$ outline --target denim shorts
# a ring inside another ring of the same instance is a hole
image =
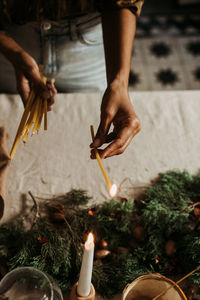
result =
[[[55,78],[56,82],[55,85],[59,92],[65,92],[69,93],[78,92],[96,92],[103,91],[106,87],[106,78],[104,52],[102,34],[101,19],[100,15],[95,13],[79,17],[63,20],[59,22],[45,21],[40,24],[35,22],[31,22],[24,25],[10,26],[6,28],[6,33],[14,39],[26,51],[35,59],[37,63],[43,65],[43,72],[48,79]],[[16,93],[16,83],[14,70],[11,64],[0,53],[0,92],[9,93]]]

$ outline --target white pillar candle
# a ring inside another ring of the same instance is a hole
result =
[[[80,275],[77,288],[77,294],[82,297],[85,297],[89,295],[90,294],[91,282],[93,265],[94,249],[94,239],[92,233],[90,233],[86,242],[85,243],[84,247],[84,251],[81,268]]]

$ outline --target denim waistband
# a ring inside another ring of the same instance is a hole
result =
[[[43,37],[54,36],[64,35],[68,34],[71,38],[73,40],[77,40],[78,36],[79,30],[86,30],[94,26],[98,25],[101,21],[101,17],[99,13],[91,13],[93,14],[84,15],[79,17],[69,18],[62,20],[58,22],[52,21],[45,21],[41,22],[40,26],[41,34]]]
[[[41,22],[30,22],[26,24],[11,26],[7,26],[6,30],[7,34],[11,37],[28,53],[34,58],[37,63],[43,65],[43,72],[49,81],[53,76],[56,80],[56,84],[59,89],[64,92],[85,91],[96,91],[96,87],[102,91],[106,86],[104,53],[102,36],[101,19],[99,14],[92,14],[63,20],[59,22],[53,22],[48,20]],[[0,76],[0,82],[3,78],[4,85],[9,88],[13,86],[13,91],[16,91],[14,84],[14,75],[13,70],[8,62],[8,69],[11,76]]]
[[[12,26],[8,26],[6,30],[9,36],[16,38],[17,41],[21,42],[21,39],[27,47],[26,39],[27,35],[35,37],[39,39],[40,43],[39,47],[40,51],[40,57],[39,61],[44,66],[43,70],[48,79],[56,75],[58,70],[57,59],[57,49],[59,46],[59,40],[64,38],[67,44],[70,40],[74,42],[82,40],[82,33],[93,28],[101,23],[101,17],[99,13],[92,13],[85,15],[81,16],[72,18],[67,18],[57,22],[48,20],[42,21],[41,23],[37,22],[30,22],[26,24],[22,25]]]
[[[86,42],[83,38],[83,33],[87,32],[87,30],[90,30],[101,23],[101,18],[99,13],[94,13],[86,15],[78,17],[62,20],[58,22],[50,21],[45,21],[41,23],[39,28],[41,39],[41,43],[42,63],[44,67],[43,70],[44,73],[48,79],[53,76],[56,76],[58,70],[57,61],[57,47],[59,47],[59,41],[61,37],[63,44],[63,36],[70,40],[75,42],[78,41]],[[90,44],[93,45],[93,43]]]

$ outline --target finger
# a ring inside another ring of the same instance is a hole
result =
[[[110,156],[119,154],[123,153],[131,141],[134,136],[135,135],[139,132],[140,128],[139,123],[135,122],[134,125],[134,131],[131,127],[131,125],[129,128],[125,127],[117,134],[116,132],[111,132],[108,136],[107,134],[107,138],[106,142],[108,142],[114,140],[114,142],[112,143],[107,147],[103,150],[104,149],[97,149],[99,154],[102,159]],[[95,149],[92,149],[91,152],[91,158],[94,159],[96,158]],[[108,152],[111,151],[110,153]],[[116,151],[117,149],[117,153]]]
[[[48,112],[52,111],[52,107],[50,106],[51,107],[47,107],[47,112]]]
[[[54,88],[49,84],[48,83],[48,87],[50,91],[51,96],[47,101],[47,111],[51,111],[52,110],[52,106],[55,102],[55,97],[57,93],[56,89]]]
[[[0,127],[0,168],[5,166],[5,162],[9,160],[9,156],[6,148],[6,144],[8,137],[8,135],[6,131],[5,127],[1,126],[3,127]]]
[[[48,98],[47,106],[48,104],[47,109],[48,113],[50,111],[52,111],[52,107],[55,102],[55,99],[54,98],[50,98],[49,100]]]
[[[111,124],[112,120],[107,114],[105,117],[103,117],[98,128],[97,133],[94,139],[93,143],[90,144],[91,149],[92,148],[96,148],[99,147],[106,141],[107,135],[108,132]]]
[[[42,100],[47,99],[51,97],[53,92],[52,91],[49,87],[48,89],[48,84],[46,84],[44,83],[42,78],[38,67],[36,66],[29,69],[25,73],[25,75],[28,79],[31,85],[35,86],[34,87],[41,96]]]
[[[51,98],[53,94],[52,95],[52,91],[48,89],[48,87],[44,85],[45,86],[41,88],[40,86],[40,89],[41,97],[43,100],[47,99],[47,100]]]
[[[55,95],[57,94],[57,90],[55,86],[53,85],[55,84],[52,84],[52,88]]]
[[[110,157],[115,155],[119,155],[123,153],[131,142],[133,138],[140,130],[140,129],[136,130],[135,130],[134,134],[130,137],[128,139],[124,145],[116,150],[112,151],[111,151],[107,154],[106,154],[104,158]],[[104,156],[104,153],[102,153],[102,156]]]
[[[95,149],[92,149],[90,155],[91,160],[92,159],[96,159],[96,153]],[[101,157],[101,153],[104,151],[102,149],[98,149],[98,152]]]
[[[137,127],[133,130],[126,127],[119,132],[118,136],[109,146],[104,149],[100,156],[101,156],[102,159],[116,155],[122,154],[128,146],[135,135],[140,131],[140,127]]]
[[[4,126],[1,126],[0,129],[0,147],[3,145],[5,145],[8,138],[8,135]]]
[[[54,82],[53,84],[51,81],[50,86],[55,96],[57,94],[57,90],[54,84]]]
[[[55,97],[57,93],[57,91],[53,83],[47,83],[47,86],[50,91],[51,91],[53,97],[54,96]]]
[[[48,105],[49,107],[53,105],[55,103],[55,99],[56,98],[52,97],[48,99]]]
[[[109,143],[113,141],[113,140],[117,138],[117,136],[116,132],[112,131],[114,132],[112,132],[107,135],[105,143]]]
[[[55,97],[57,93],[57,90],[55,88],[52,84],[48,83],[47,86],[50,92],[51,97],[49,98],[47,103],[48,105],[47,111],[51,111],[52,110],[52,106],[55,102]]]

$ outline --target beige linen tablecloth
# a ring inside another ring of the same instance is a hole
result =
[[[90,160],[89,145],[91,141],[89,125],[93,124],[96,130],[99,122],[99,112],[102,94],[59,94],[53,109],[48,115],[48,132],[43,131],[29,139],[25,146],[21,143],[18,148],[9,170],[5,211],[3,222],[21,213],[27,204],[23,202],[23,197],[30,189],[35,196],[48,197],[68,192],[72,188],[88,190],[94,201],[99,203],[109,199],[108,192],[97,162]],[[172,92],[137,92],[131,95],[132,100],[136,111],[141,120],[142,130],[134,139],[123,155],[107,159],[103,161],[111,181],[121,185],[120,196],[132,197],[140,187],[145,186],[161,172],[177,169],[186,169],[192,173],[198,173],[200,165],[200,127],[199,123],[200,115],[200,91],[174,91]],[[22,115],[23,109],[19,96],[0,95],[0,125],[5,125],[9,134],[8,148],[10,149],[14,139],[18,125]]]

